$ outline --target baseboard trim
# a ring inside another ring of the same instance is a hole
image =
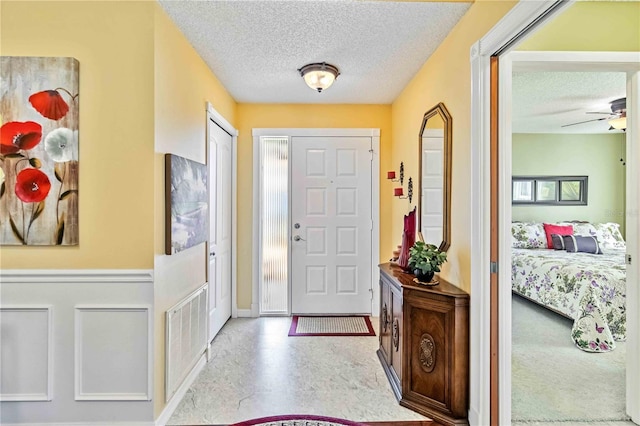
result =
[[[470,426],[471,425],[480,425],[480,418],[479,414],[475,409],[471,408],[468,412],[468,417]]]
[[[206,354],[203,354],[177,390],[169,402],[165,407],[154,423],[150,423],[150,425],[159,426],[165,426],[182,400],[188,390],[206,364]]]
[[[240,318],[251,318],[253,317],[251,309],[238,309],[237,312],[237,317]]]

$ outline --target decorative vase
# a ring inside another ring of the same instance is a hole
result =
[[[413,270],[414,274],[420,282],[427,283],[431,282],[434,276],[434,272],[433,271],[425,273],[422,273],[422,271],[418,269]]]
[[[408,265],[409,255],[409,251],[415,242],[415,221],[416,209],[415,207],[411,212],[404,216],[404,223],[402,239],[402,244],[398,260],[398,264],[401,268],[405,270],[409,270]]]

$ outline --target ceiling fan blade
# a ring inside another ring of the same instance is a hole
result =
[[[600,118],[589,120],[573,123],[565,125],[560,126],[562,127],[566,127],[581,124],[587,123],[589,122],[600,121],[608,119],[610,117],[604,117]]]
[[[609,112],[584,112],[587,114],[599,114],[610,115],[613,113]]]

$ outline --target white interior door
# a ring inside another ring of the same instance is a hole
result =
[[[371,278],[372,222],[372,168],[371,137],[292,137],[291,142],[291,278],[292,314],[371,314],[372,282]]]
[[[233,138],[213,121],[209,119],[209,169],[210,205],[209,266],[208,272],[209,286],[209,342],[213,339],[231,315],[231,237],[232,182],[232,148]]]
[[[426,129],[422,141],[422,167],[421,214],[421,230],[425,242],[439,246],[443,238],[443,225],[444,175],[443,171],[444,163],[444,130],[440,129]],[[424,201],[429,199],[429,203]]]

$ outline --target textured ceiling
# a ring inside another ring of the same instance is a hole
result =
[[[626,97],[626,74],[621,72],[515,72],[513,76],[513,96],[512,127],[513,133],[610,133],[607,119],[565,127],[563,125],[601,118],[607,118],[608,114],[587,114],[587,112],[611,112],[610,101]]]
[[[246,103],[336,103],[391,104],[468,9],[471,3],[457,2],[394,2],[339,0],[254,1],[240,0],[179,1],[159,0],[160,4],[184,34],[236,101]],[[315,92],[306,86],[296,69],[308,63],[325,61],[337,66],[341,73],[332,87],[322,93]]]
[[[471,3],[461,2],[415,2],[336,0],[160,0],[158,1],[237,102],[246,103],[320,103],[391,104],[468,9]],[[625,73],[543,72],[523,71],[513,73],[513,131],[517,133],[608,133],[609,126],[605,120],[567,127],[563,125],[607,116],[586,113],[610,111],[609,102],[625,96]],[[306,86],[296,69],[308,63],[324,61],[336,65],[342,72],[332,87],[322,93],[315,92]],[[470,52],[454,52],[468,56]]]

